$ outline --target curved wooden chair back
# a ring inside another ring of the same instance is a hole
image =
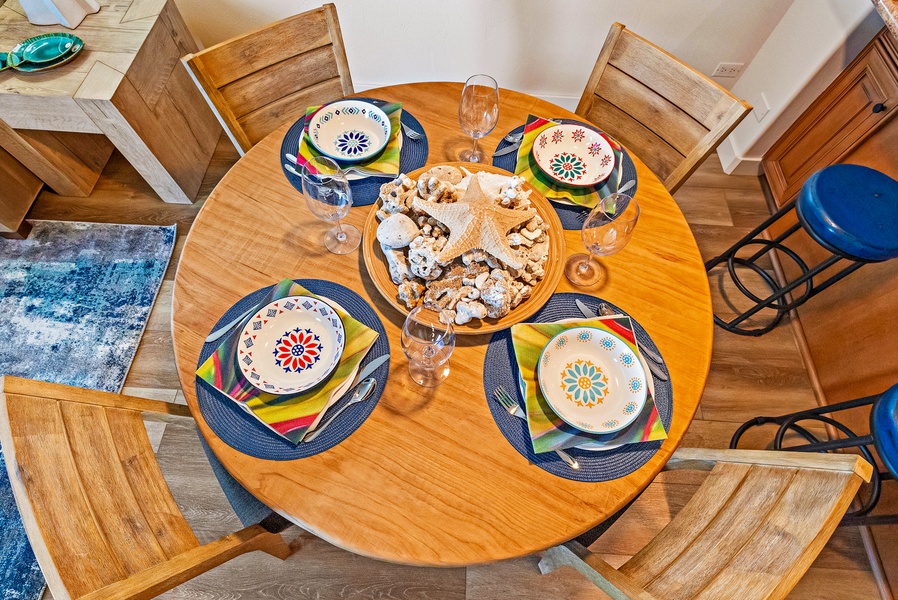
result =
[[[55,600],[74,598],[96,600],[151,598],[241,554],[259,549],[284,559],[292,550],[268,523],[254,525],[202,546],[180,511],[161,473],[144,427],[142,413],[166,420],[190,415],[186,406],[5,376],[0,379],[0,439],[14,495],[31,545]]]
[[[236,147],[243,153],[283,123],[303,117],[308,106],[330,102],[354,93],[336,10],[334,4],[325,4],[320,8],[296,15],[182,58],[185,65]]]
[[[667,52],[628,30],[621,23],[615,23],[610,31],[575,112],[597,125],[639,156],[672,194],[751,110],[751,106]]]
[[[617,570],[575,541],[548,550],[539,565],[543,574],[562,566],[573,566],[614,599],[741,599],[783,599],[801,578],[826,543],[852,501],[862,480],[869,481],[873,467],[860,457],[849,454],[817,454],[794,452],[682,449],[675,453],[667,467],[711,470],[708,476],[691,500],[662,531],[637,554]]]

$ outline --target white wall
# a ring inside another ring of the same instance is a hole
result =
[[[570,108],[575,106],[611,24],[616,20],[709,75],[719,62],[750,62],[791,5],[793,0],[579,0],[335,0],[356,90],[410,81],[447,80],[461,81],[480,71],[494,76],[501,86],[536,95]],[[193,34],[207,46],[299,12],[320,6],[321,0],[175,0]],[[725,87],[731,87],[736,79],[717,79]]]
[[[884,25],[869,0],[795,0],[731,90],[755,106],[760,106],[762,92],[770,106],[770,112],[759,122],[755,114],[748,115],[718,149],[722,164],[727,172],[758,174],[762,156],[809,105],[835,78]]]

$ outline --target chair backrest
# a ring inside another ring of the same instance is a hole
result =
[[[198,541],[175,502],[155,458],[143,422],[142,412],[166,418],[190,415],[186,406],[10,377],[0,377],[0,439],[14,495],[31,544],[54,598],[58,600],[77,598],[112,600],[118,598],[150,598],[242,553],[259,549],[284,558],[291,552],[282,538],[257,524],[203,546]]]
[[[751,106],[733,95],[710,79],[650,42],[626,29],[624,25],[615,22],[610,31],[575,112],[599,126],[629,149],[633,150],[664,183],[672,194],[750,111]]]
[[[182,58],[185,65],[236,147],[243,153],[283,123],[296,120],[305,115],[307,106],[326,103],[354,93],[336,10],[333,4],[325,4],[320,8],[296,15]]]
[[[692,499],[660,533],[617,571],[575,542],[549,550],[540,565],[544,573],[560,566],[574,566],[614,598],[673,599],[768,599],[785,597],[816,558],[849,506],[862,480],[869,481],[873,467],[856,455],[730,450],[677,450],[668,468],[696,468],[711,471]]]

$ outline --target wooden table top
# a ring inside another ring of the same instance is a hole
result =
[[[176,278],[173,303],[173,338],[182,387],[202,433],[227,469],[257,497],[321,538],[357,554],[405,564],[455,566],[489,562],[530,554],[578,536],[620,510],[654,478],[681,440],[700,400],[710,365],[713,326],[709,284],[696,243],[683,215],[660,181],[635,157],[641,218],[630,243],[618,254],[603,260],[609,279],[600,289],[587,290],[624,308],[647,329],[666,360],[673,383],[674,413],[668,440],[646,465],[626,477],[602,483],[585,483],[559,478],[530,464],[508,444],[491,417],[482,384],[483,362],[489,335],[459,336],[448,381],[436,389],[424,389],[411,383],[398,337],[405,317],[385,301],[367,278],[361,252],[340,256],[327,253],[321,239],[329,224],[315,219],[281,172],[279,151],[288,123],[259,143],[234,166],[208,198],[188,236]],[[194,373],[203,341],[219,317],[242,296],[287,277],[329,278],[353,289],[372,304],[385,325],[391,347],[390,377],[376,409],[357,431],[331,450],[295,462],[254,459],[234,450],[215,437],[197,408]],[[416,83],[368,90],[361,95],[401,102],[421,122],[429,138],[429,164],[451,161],[472,142],[458,128],[457,109],[462,83]],[[490,152],[505,133],[524,122],[528,114],[575,119],[572,113],[528,95],[502,89],[498,127],[480,143]],[[578,230],[565,232],[568,253],[584,251]],[[347,220],[361,229],[370,207],[353,208]],[[558,291],[581,291],[562,278]]]

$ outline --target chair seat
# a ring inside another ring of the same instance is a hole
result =
[[[859,165],[837,164],[820,170],[809,178],[800,191],[797,203],[797,213],[806,231],[820,244],[837,254],[864,261],[876,262],[898,257],[898,182],[882,173],[873,169]]]
[[[881,460],[892,475],[898,478],[898,384],[888,389],[877,402],[871,412],[870,425],[876,448]]]

